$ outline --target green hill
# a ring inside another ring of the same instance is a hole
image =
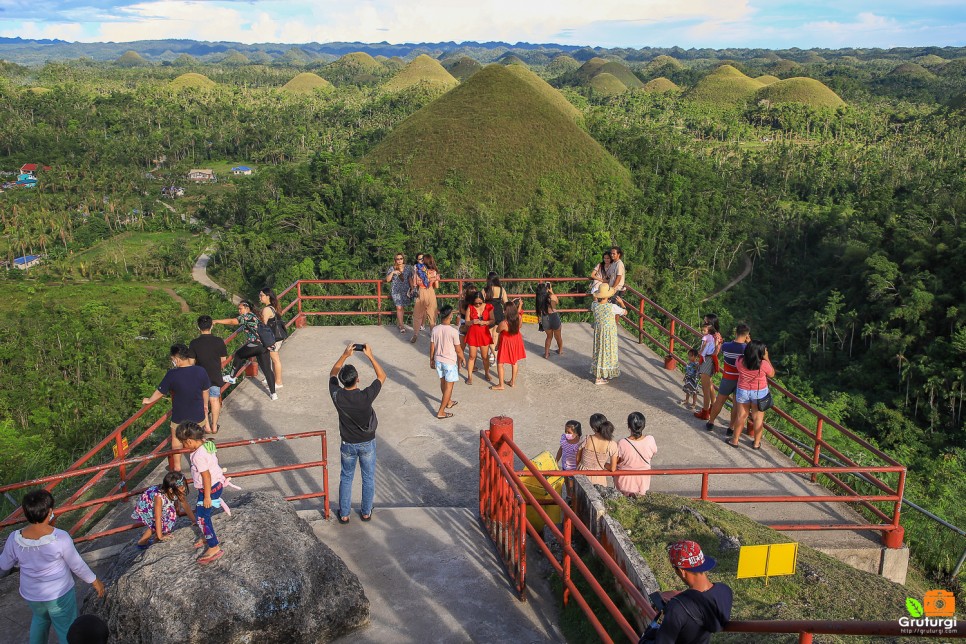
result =
[[[498,61],[499,63],[505,65],[521,65],[525,67],[528,67],[526,63],[521,59],[515,55],[512,54],[501,57]]]
[[[383,64],[389,60],[390,59],[386,56],[382,55],[376,55],[373,59],[382,64]]]
[[[816,107],[829,107],[834,108],[846,104],[839,96],[821,82],[811,78],[796,77],[775,82],[767,85],[758,91],[757,97],[775,103],[800,103]]]
[[[607,72],[603,72],[595,75],[589,82],[587,86],[597,93],[606,96],[613,96],[622,94],[628,91],[628,87],[615,76]]]
[[[557,90],[526,67],[515,65],[507,66],[508,71],[515,75],[529,84],[544,98],[555,106],[563,113],[576,122],[582,121],[583,117],[582,112],[570,102]]]
[[[806,52],[803,58],[803,62],[807,64],[816,64],[823,63],[827,62],[825,58],[814,52],[810,51]]]
[[[402,69],[406,66],[406,62],[402,58],[398,57],[386,58],[386,57],[378,57],[374,58],[383,65],[383,67],[391,73],[395,73]],[[384,58],[384,60],[380,60],[380,58]]]
[[[629,89],[640,89],[644,84],[626,65],[616,62],[609,62],[599,68],[596,75],[604,73],[607,73],[615,77],[624,85]]]
[[[630,174],[610,154],[575,123],[570,115],[509,67],[491,63],[460,85],[418,111],[400,124],[364,158],[365,164],[374,169],[386,167],[409,180],[411,186],[422,191],[446,194],[454,204],[468,206],[479,203],[489,203],[501,212],[508,212],[525,205],[542,190],[560,202],[587,202],[604,184],[631,189]]]
[[[226,56],[220,60],[220,63],[231,66],[239,66],[251,64],[251,60],[247,56],[236,50],[229,50],[226,54]]]
[[[916,63],[907,62],[899,65],[889,72],[889,76],[900,77],[926,79],[934,79],[935,75],[924,67]]]
[[[780,80],[778,77],[771,75],[762,75],[755,78],[756,80],[764,85],[769,85],[777,82]]]
[[[460,81],[464,81],[482,68],[482,65],[477,61],[467,56],[464,56],[443,61],[443,67],[454,77]]]
[[[197,73],[186,73],[174,79],[169,83],[169,87],[176,90],[187,89],[206,89],[215,87],[216,83],[204,75]]]
[[[642,88],[644,92],[651,93],[664,93],[674,91],[679,91],[680,87],[668,79],[663,77],[659,77],[648,82]]]
[[[175,58],[172,62],[172,65],[181,67],[188,66],[197,65],[198,63],[196,58],[188,54],[182,53]]]
[[[572,72],[580,67],[580,63],[572,57],[565,55],[558,55],[545,66],[545,71],[549,77],[554,78],[567,73]]]
[[[377,61],[366,52],[355,52],[347,54],[336,60],[322,67],[322,76],[334,83],[361,84],[371,84],[377,82],[390,73],[387,67]]]
[[[688,93],[688,97],[697,102],[709,103],[726,106],[733,106],[741,104],[753,96],[763,85],[759,82],[747,76],[730,65],[722,65],[698,82]]]
[[[303,94],[318,91],[329,91],[333,89],[333,85],[321,77],[311,72],[305,72],[297,75],[285,84],[281,89],[286,92]]]
[[[431,91],[446,91],[457,85],[459,81],[454,77],[435,59],[423,53],[417,57],[383,86],[387,92],[399,92],[413,87],[420,86]]]
[[[607,64],[608,60],[598,57],[594,57],[587,61],[574,72],[574,76],[576,84],[581,85],[586,85],[594,75],[598,72],[600,68]]]
[[[934,54],[927,55],[915,58],[914,62],[926,67],[939,67],[946,64],[947,60]]]
[[[789,60],[781,60],[776,62],[771,68],[773,74],[780,77],[787,76],[793,73],[796,73],[800,70],[801,66],[793,61]]]
[[[297,47],[292,47],[279,57],[279,61],[285,64],[297,66],[304,65],[312,61],[312,56],[303,50]]]
[[[680,61],[670,56],[665,55],[661,55],[656,57],[647,64],[644,69],[646,75],[667,75],[683,68],[684,66]]]
[[[115,64],[120,67],[136,67],[149,65],[150,63],[139,54],[133,50],[129,50],[116,59]]]

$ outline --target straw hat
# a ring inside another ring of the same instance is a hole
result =
[[[616,295],[616,290],[607,284],[602,284],[598,290],[593,296],[597,299],[610,299]]]

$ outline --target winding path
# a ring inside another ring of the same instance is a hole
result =
[[[700,301],[706,302],[726,292],[735,286],[748,276],[752,272],[753,263],[748,255],[743,255],[744,265],[741,273],[722,288]]]
[[[182,313],[186,313],[190,312],[190,308],[186,300],[176,293],[173,288],[167,287],[159,287],[152,285],[147,285],[145,288],[150,291],[160,288],[180,305],[181,311]]]
[[[192,269],[192,279],[197,282],[207,287],[218,291],[231,298],[233,304],[238,304],[242,299],[238,296],[230,293],[224,288],[212,280],[207,274],[207,267],[211,259],[209,253],[212,249],[208,248],[197,259]]]

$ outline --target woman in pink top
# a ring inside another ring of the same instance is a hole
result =
[[[27,494],[22,501],[22,508],[29,525],[9,535],[0,557],[0,576],[7,574],[17,564],[20,568],[20,594],[28,603],[33,613],[30,629],[30,644],[44,644],[48,642],[49,630],[52,624],[60,643],[67,643],[67,632],[78,614],[74,586],[74,574],[93,586],[99,597],[104,598],[105,587],[79,555],[68,532],[52,527],[54,499],[48,490],[36,490]]]
[[[634,412],[629,415],[627,420],[630,436],[623,439],[618,443],[618,452],[617,471],[626,470],[651,470],[651,461],[657,450],[655,439],[650,435],[644,435],[646,420],[643,414],[639,412]],[[615,476],[615,487],[626,496],[633,497],[645,494],[650,487],[650,476],[644,475]]]
[[[758,409],[758,400],[766,397],[769,392],[767,378],[775,375],[775,371],[770,361],[766,345],[761,340],[750,340],[746,346],[743,355],[736,360],[736,368],[738,375],[736,402],[738,406],[734,437],[729,443],[733,447],[738,447],[740,437],[750,413],[753,423],[753,449],[760,449],[764,416],[764,412]]]

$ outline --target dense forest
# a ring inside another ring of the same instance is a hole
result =
[[[38,253],[45,261],[35,269],[0,271],[8,287],[13,333],[0,340],[0,450],[18,457],[2,461],[0,479],[17,480],[63,466],[135,409],[162,373],[166,344],[189,336],[196,311],[231,311],[225,300],[189,283],[188,268],[215,231],[217,278],[239,293],[305,278],[376,277],[395,251],[433,251],[445,277],[475,277],[493,269],[504,275],[586,276],[604,246],[622,245],[632,282],[689,321],[712,309],[729,325],[744,320],[772,347],[782,382],[910,465],[909,496],[961,526],[966,520],[960,500],[966,492],[963,403],[966,380],[966,139],[966,50],[796,52],[728,51],[552,52],[506,48],[479,61],[511,55],[556,88],[579,110],[578,124],[629,171],[632,186],[565,200],[553,190],[538,191],[525,207],[507,208],[494,200],[469,203],[459,198],[464,175],[441,176],[439,190],[414,190],[409,177],[366,161],[397,125],[440,96],[429,82],[392,92],[383,87],[408,61],[290,55],[255,62],[245,52],[212,52],[208,61],[181,54],[160,61],[138,55],[114,62],[65,61],[33,66],[3,64],[0,80],[0,169],[14,173],[24,163],[47,164],[35,188],[8,188],[0,197],[0,260]],[[826,104],[767,92],[766,84],[804,78],[819,82],[838,102]],[[294,91],[285,84],[304,71],[332,82],[320,90]],[[196,167],[217,169],[218,184],[187,186],[184,173]],[[432,52],[453,75],[466,50]],[[736,287],[705,302],[749,262],[753,270]],[[188,300],[193,313],[184,313],[158,287],[169,287]],[[240,163],[256,167],[255,175],[232,178],[227,169]],[[948,572],[963,545],[930,565]],[[185,185],[184,197],[161,200],[161,188]],[[667,91],[648,91],[659,78]]]

